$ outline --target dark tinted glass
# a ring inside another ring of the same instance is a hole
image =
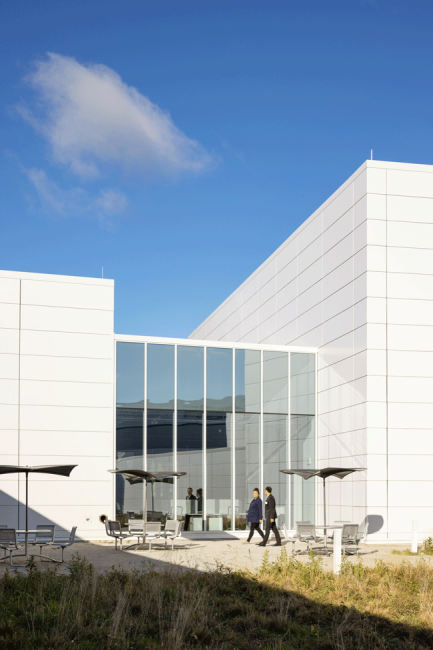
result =
[[[203,469],[204,462],[203,453],[203,413],[194,411],[178,411],[177,418],[177,471],[185,471],[187,475],[177,479],[177,498],[178,507],[177,518],[185,520],[185,529],[198,532],[203,530],[202,518],[204,498]],[[188,488],[192,489],[193,500],[189,498]]]
[[[138,456],[142,461],[143,455],[143,409],[116,409],[116,441],[117,459],[134,456]]]
[[[231,528],[233,515],[232,508],[232,432],[233,413],[213,412],[207,414],[206,429],[206,436],[207,488],[206,492],[207,530],[212,531],[219,531]]]
[[[242,530],[246,528],[246,517],[249,504],[253,498],[253,491],[257,486],[260,490],[260,414],[236,413],[235,470],[235,526],[236,530]]]

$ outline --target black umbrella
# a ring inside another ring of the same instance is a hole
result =
[[[314,476],[317,476],[323,479],[323,489],[324,511],[324,524],[326,527],[326,497],[325,480],[330,476],[335,476],[341,479],[354,472],[363,471],[367,468],[347,468],[327,467],[327,468],[315,470],[313,469],[302,469],[280,470],[281,473],[293,475],[298,475],[307,480]]]
[[[28,529],[28,477],[29,473],[42,473],[58,475],[68,477],[72,470],[78,465],[59,465],[37,466],[26,466],[4,465],[0,465],[0,474],[19,473],[26,473],[26,532]]]
[[[144,481],[145,485],[144,502],[144,522],[147,523],[147,485],[148,481],[170,482],[169,479],[173,479],[173,477],[178,477],[186,475],[186,472],[176,472],[170,471],[166,472],[162,471],[149,472],[141,469],[129,469],[127,470],[107,470],[111,473],[120,474],[124,475],[131,484],[137,483]]]

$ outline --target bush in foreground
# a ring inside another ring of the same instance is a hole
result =
[[[41,573],[32,561],[26,576],[7,573],[0,579],[0,647],[4,650],[78,649],[83,650],[120,649],[124,650],[155,649],[219,649],[275,650],[280,648],[361,650],[390,648],[425,649],[433,647],[433,569],[423,560],[415,565],[404,562],[397,567],[378,562],[372,569],[345,561],[340,577],[323,570],[321,560],[313,557],[306,564],[287,557],[284,548],[278,560],[270,564],[267,554],[259,571],[233,571],[222,568],[208,573],[191,570],[156,571],[152,564],[131,572],[115,569],[99,575],[91,565],[76,554],[69,564],[69,575],[61,575],[55,570],[47,569]]]

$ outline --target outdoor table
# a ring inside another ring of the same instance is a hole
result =
[[[12,557],[28,556],[28,539],[29,535],[44,534],[51,534],[52,531],[49,529],[36,529],[26,530],[16,529],[17,539],[20,534],[25,536],[25,554],[17,554]],[[58,561],[48,556],[41,555],[38,557],[44,558],[56,563]]]
[[[324,547],[327,553],[329,552],[328,549],[327,544],[328,530],[338,530],[343,529],[343,525],[335,524],[328,524],[326,525],[315,525],[314,527],[316,531],[319,530],[323,530],[324,532]]]

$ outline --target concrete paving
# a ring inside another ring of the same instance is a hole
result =
[[[148,544],[133,547],[126,551],[115,550],[114,543],[109,540],[77,543],[65,550],[65,564],[58,565],[61,572],[66,574],[69,559],[77,553],[95,566],[97,572],[105,572],[113,568],[132,569],[141,569],[147,567],[160,570],[176,567],[180,569],[193,569],[201,571],[211,571],[221,566],[233,569],[257,569],[263,561],[265,550],[269,551],[269,561],[277,560],[282,548],[273,546],[273,541],[264,549],[252,541],[249,545],[238,539],[198,540],[188,540],[183,538],[175,541],[173,552],[170,544],[166,549],[163,541],[153,541],[151,551]],[[410,547],[402,545],[363,545],[358,556],[366,566],[373,565],[379,559],[391,564],[398,564],[403,561],[418,562],[422,556],[429,564],[433,562],[433,557],[419,555],[415,556],[397,555],[392,553],[393,548],[399,551]],[[60,560],[61,552],[53,548],[45,548],[44,553]],[[323,565],[325,569],[332,570],[332,557],[323,557]],[[35,558],[41,569],[54,566],[54,564],[46,562],[39,563],[36,551]],[[0,576],[10,566],[8,561],[0,563]],[[292,544],[282,540],[288,555],[292,554]],[[300,562],[307,562],[311,559],[306,555],[295,555]],[[357,555],[348,557],[350,562],[357,562]],[[295,549],[305,549],[305,545],[297,544]],[[17,562],[24,558],[17,558]]]

